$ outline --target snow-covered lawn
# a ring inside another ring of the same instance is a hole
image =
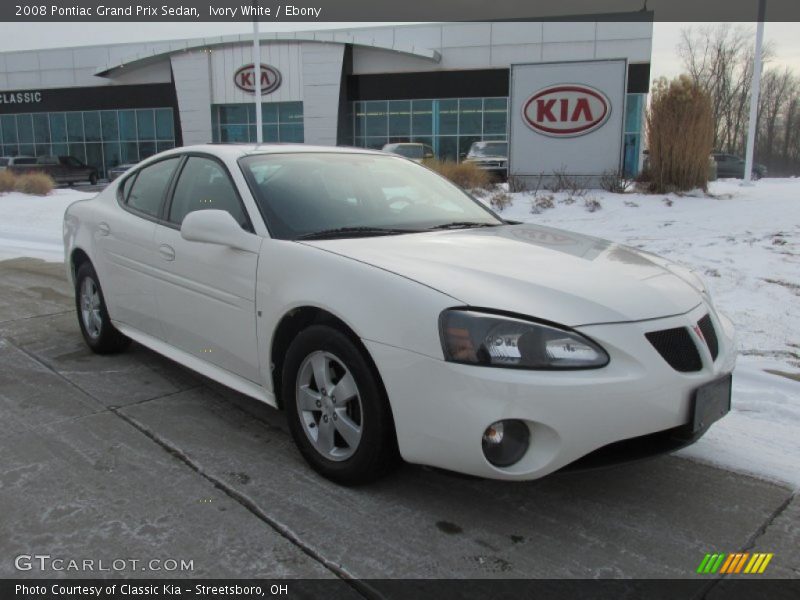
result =
[[[62,226],[64,211],[74,201],[94,196],[95,194],[66,189],[56,189],[49,195],[44,197],[13,193],[0,194],[0,260],[22,256],[38,258],[53,262],[63,261],[64,257],[62,233]]]
[[[682,451],[684,455],[790,484],[800,489],[800,179],[765,179],[750,187],[742,187],[738,181],[724,180],[711,183],[709,198],[700,193],[691,196],[623,194],[592,190],[570,202],[567,192],[510,193],[513,204],[501,212],[505,218],[549,225],[601,237],[656,253],[695,269],[707,284],[718,309],[728,314],[737,326],[741,354],[734,379],[733,412],[717,424],[696,444]],[[585,206],[594,198],[601,206],[592,213]],[[779,371],[794,375],[796,381],[764,371]],[[552,196],[553,208],[535,208],[536,203],[548,205],[547,196]]]
[[[663,195],[615,194],[595,190],[569,204],[567,193],[552,194],[553,206],[533,213],[534,196],[529,193],[512,194],[513,204],[501,213],[507,218],[545,224],[594,235],[652,251],[696,269],[709,286],[718,308],[728,314],[737,326],[741,354],[734,381],[733,411],[695,445],[682,451],[683,455],[800,487],[800,382],[765,372],[771,370],[800,376],[800,179],[766,179],[751,187],[741,187],[737,181],[713,182],[710,192],[715,197]],[[57,190],[45,198],[12,193],[0,195],[0,260],[24,255],[51,261],[63,261],[61,226],[63,211],[72,202],[92,195],[72,190]],[[601,208],[591,213],[585,208],[587,197],[599,201]],[[544,190],[537,197],[552,195]]]

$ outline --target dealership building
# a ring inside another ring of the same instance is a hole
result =
[[[263,141],[378,147],[390,142],[417,141],[431,145],[438,157],[458,160],[476,140],[508,140],[510,133],[513,64],[546,64],[559,82],[558,71],[580,61],[619,59],[624,68],[620,98],[605,104],[618,117],[613,126],[620,141],[619,165],[632,174],[641,165],[643,113],[650,80],[652,23],[644,12],[621,21],[451,23],[261,34],[261,69],[254,69],[252,36],[247,34],[197,39],[0,53],[0,155],[73,155],[104,172],[117,164],[135,162],[164,149],[197,143],[255,141],[254,80],[260,74],[262,86]],[[574,162],[592,150],[576,138],[572,146],[561,146]],[[557,98],[539,109],[546,119],[558,119]],[[563,83],[580,83],[572,71],[564,71]],[[565,104],[561,113],[582,116]]]

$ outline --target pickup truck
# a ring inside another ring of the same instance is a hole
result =
[[[97,183],[99,177],[97,169],[84,163],[72,156],[39,156],[33,164],[16,164],[7,168],[17,174],[22,174],[34,172],[41,172],[47,174],[57,183],[65,183],[69,184],[86,181],[93,185]]]

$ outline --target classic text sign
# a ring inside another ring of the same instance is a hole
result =
[[[260,64],[261,90],[261,94],[264,95],[272,93],[280,87],[282,78],[280,72],[275,67],[265,64]],[[237,87],[242,90],[249,93],[255,93],[256,82],[254,64],[241,66],[234,74],[234,82]]]
[[[610,101],[603,92],[588,86],[576,84],[560,84],[543,88],[532,95],[523,107],[523,119],[533,130],[550,136],[561,137],[585,135],[603,126],[609,118],[612,109]]]

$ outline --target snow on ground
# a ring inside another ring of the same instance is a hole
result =
[[[513,204],[501,212],[505,218],[548,225],[597,236],[653,252],[694,269],[707,283],[717,308],[727,314],[736,325],[741,354],[734,379],[733,410],[726,418],[714,425],[698,443],[682,451],[683,455],[800,487],[800,179],[765,179],[748,188],[731,179],[711,183],[709,198],[700,192],[687,196],[666,195],[614,194],[593,189],[581,197],[549,192],[510,194]],[[795,375],[796,380],[766,373],[767,369]],[[594,198],[602,207],[591,213],[585,206]],[[553,208],[535,208],[536,203],[547,205],[547,196],[552,196]]]
[[[728,314],[737,326],[741,354],[734,378],[733,412],[713,427],[698,443],[680,452],[685,456],[800,487],[800,382],[765,372],[769,370],[800,375],[800,179],[766,179],[746,188],[731,180],[712,183],[709,198],[698,193],[691,196],[626,194],[622,195],[593,190],[569,203],[569,194],[548,192],[511,194],[514,203],[501,213],[507,218],[539,223],[594,235],[651,251],[695,269],[708,285],[718,309]],[[93,194],[59,188],[46,198],[15,193],[0,194],[0,260],[25,255],[50,261],[63,261],[62,218],[67,205]],[[553,207],[531,212],[536,199],[552,195]],[[590,213],[584,206],[588,198],[597,200],[602,208]]]
[[[0,260],[23,256],[37,258],[53,262],[60,262],[64,260],[62,229],[64,211],[74,201],[91,197],[96,194],[67,189],[55,189],[49,196],[36,196],[13,192],[0,195]]]

